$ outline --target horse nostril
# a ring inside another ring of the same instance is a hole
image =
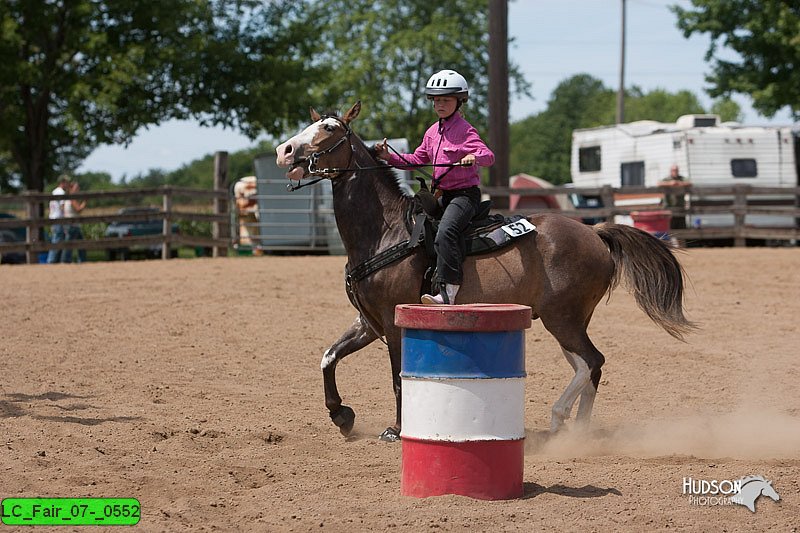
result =
[[[293,148],[291,144],[287,144],[284,149],[284,155],[288,155],[292,153],[293,152]]]

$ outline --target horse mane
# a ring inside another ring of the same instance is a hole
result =
[[[380,168],[373,170],[383,177],[389,179],[394,185],[396,191],[402,198],[412,198],[414,194],[409,194],[408,190],[403,187],[407,184],[400,174],[392,167],[382,160],[377,157],[376,153],[375,146],[367,146],[363,139],[351,128],[352,134],[366,150],[370,156]],[[339,111],[330,109],[320,114],[322,118],[331,117],[343,122],[343,119]]]
[[[395,169],[377,157],[375,146],[368,146],[364,145],[370,155],[382,168],[377,170],[382,174],[388,174],[392,179],[397,188],[398,193],[404,197],[410,198],[414,195],[410,193],[404,188],[407,184],[399,172]]]
[[[740,479],[742,488],[743,486],[747,484],[754,481],[758,481],[768,483],[770,482],[763,477],[764,476],[756,475],[751,475],[753,476],[748,476],[741,479]]]

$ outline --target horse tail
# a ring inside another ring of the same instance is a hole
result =
[[[683,341],[683,335],[695,330],[698,326],[686,319],[683,312],[684,280],[685,272],[673,253],[671,245],[639,229],[623,225],[605,223],[593,226],[598,235],[608,246],[615,268],[609,291],[617,286],[623,274],[626,286],[632,292],[639,307],[657,324],[675,338]]]

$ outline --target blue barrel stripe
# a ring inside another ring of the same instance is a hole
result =
[[[405,329],[402,341],[402,360],[401,377],[456,378],[510,378],[525,377],[524,330],[499,332],[454,332],[413,329]]]

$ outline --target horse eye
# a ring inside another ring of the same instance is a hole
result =
[[[324,127],[325,130],[329,132],[333,132],[335,129],[335,127],[329,124],[326,124]]]

